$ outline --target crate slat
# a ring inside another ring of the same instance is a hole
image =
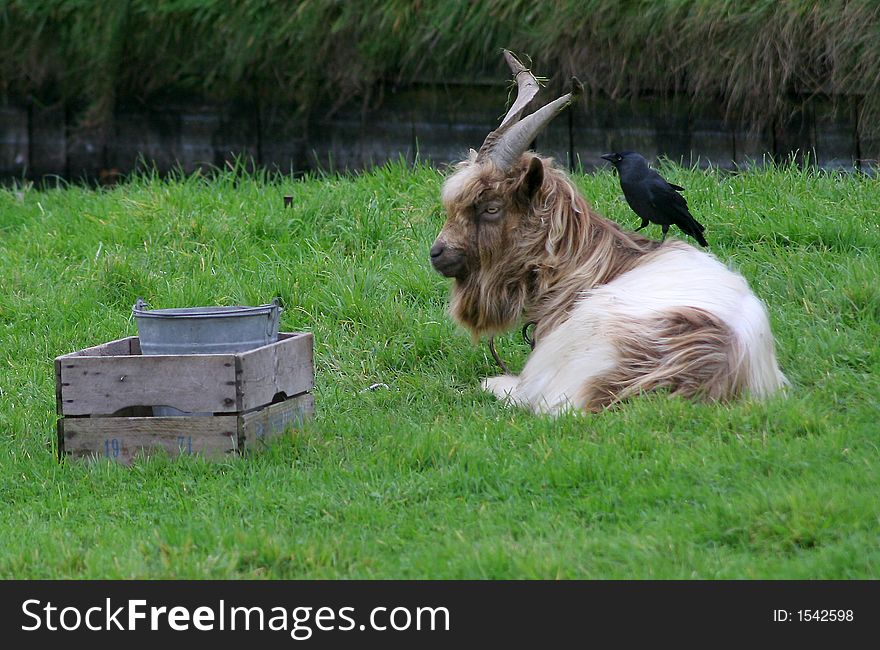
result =
[[[124,408],[134,406],[171,406],[186,412],[237,412],[235,365],[234,355],[219,355],[153,356],[133,355],[123,356],[68,357],[61,360],[62,412],[66,415],[112,414]]]
[[[312,333],[281,333],[278,343],[242,353],[238,355],[239,411],[247,411],[270,402],[280,393],[290,397],[312,390],[314,386],[313,343]]]
[[[137,351],[133,353],[132,344],[138,342],[138,337],[125,337],[99,345],[90,347],[59,357],[62,359],[70,357],[114,356],[125,356],[133,354],[139,354],[140,350],[138,345]]]
[[[270,439],[278,436],[289,426],[295,429],[301,427],[304,421],[312,417],[315,411],[313,394],[307,393],[289,399],[283,402],[270,405],[262,409],[239,415],[240,446],[245,451],[252,451],[266,445]]]
[[[149,449],[162,449],[171,456],[186,454],[198,454],[208,458],[223,458],[238,452],[237,415],[207,417],[188,416],[176,417],[84,418],[65,418],[62,422],[64,446],[64,455],[76,458],[87,457],[103,457],[125,464],[130,464],[138,454],[149,453]]]
[[[56,435],[57,455],[60,461],[64,454],[63,418],[61,416],[62,410],[61,377],[61,361],[59,357],[54,360],[56,397],[56,413],[58,417],[56,421]]]

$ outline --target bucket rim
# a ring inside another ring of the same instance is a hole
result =
[[[139,298],[132,308],[133,315],[137,318],[160,318],[164,319],[195,318],[217,318],[268,314],[274,311],[283,311],[277,298],[272,303],[258,306],[206,306],[175,308],[153,309],[147,309],[148,304]]]

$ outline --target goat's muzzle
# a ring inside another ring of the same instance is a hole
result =
[[[446,242],[439,239],[433,244],[430,250],[430,260],[435,270],[446,277],[450,277],[459,279],[463,279],[466,274],[466,266],[463,252],[458,249],[449,247]]]

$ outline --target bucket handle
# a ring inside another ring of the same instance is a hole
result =
[[[282,302],[279,296],[272,299],[271,304],[274,308],[271,312],[270,318],[268,319],[267,332],[267,337],[272,340],[273,335],[277,334],[279,321],[280,317],[280,313],[283,309]]]

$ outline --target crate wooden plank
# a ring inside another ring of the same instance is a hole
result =
[[[57,416],[56,425],[56,437],[57,453],[59,460],[63,457],[64,452],[63,427],[61,415],[62,411],[61,380],[61,362],[60,358],[56,358],[54,362],[55,372],[56,402],[56,412]]]
[[[301,427],[304,421],[311,418],[315,411],[313,394],[306,393],[266,407],[261,409],[240,415],[239,420],[240,444],[244,450],[251,451],[263,447],[272,439],[283,433],[286,428],[291,427],[295,429]]]
[[[237,355],[238,395],[238,411],[247,411],[271,403],[277,394],[282,393],[288,397],[311,391],[314,385],[313,346],[313,338],[311,333],[279,333],[279,342]]]
[[[61,421],[64,455],[75,458],[90,457],[103,457],[125,464],[130,464],[140,454],[161,450],[172,456],[184,454],[198,454],[208,458],[224,458],[238,452],[238,417],[233,415],[208,417],[150,417],[66,418]]]
[[[133,344],[137,342],[137,337],[128,337],[115,340],[99,345],[90,347],[65,355],[58,357],[59,360],[75,357],[110,356],[126,356],[140,353],[139,344],[137,347],[137,351],[133,351]]]
[[[61,375],[62,411],[64,415],[112,414],[124,408],[134,406],[170,406],[186,412],[237,412],[235,365],[234,355],[203,355],[157,356],[131,355],[127,356],[69,356],[61,358]]]

